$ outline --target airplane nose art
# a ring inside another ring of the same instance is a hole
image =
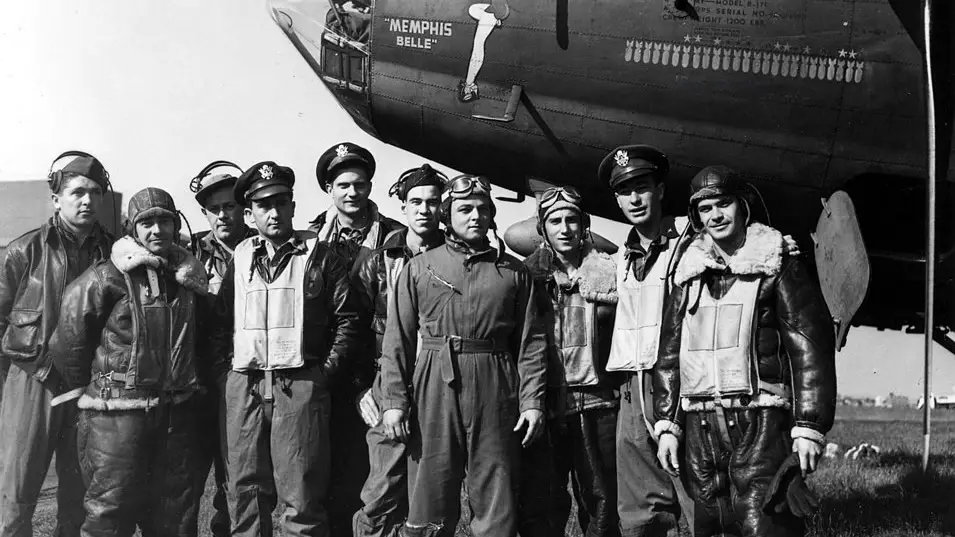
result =
[[[537,221],[536,217],[531,217],[514,224],[507,229],[504,234],[503,239],[509,249],[519,255],[524,257],[528,256],[543,243],[543,238],[537,233]],[[594,244],[597,249],[608,254],[614,254],[619,249],[614,243],[596,233],[592,234]]]

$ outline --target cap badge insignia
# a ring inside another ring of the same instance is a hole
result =
[[[263,180],[270,180],[273,176],[273,172],[271,166],[265,165],[260,168],[259,173]]]
[[[344,144],[340,144],[336,149],[336,153],[338,158],[342,158],[348,154],[348,149]]]
[[[623,150],[618,150],[614,157],[617,165],[621,167],[627,166],[630,160],[629,156],[627,152]]]

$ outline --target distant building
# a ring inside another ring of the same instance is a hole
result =
[[[0,259],[5,253],[6,247],[12,240],[29,231],[38,227],[54,214],[47,181],[22,181],[0,182]]]
[[[912,405],[911,400],[906,396],[890,393],[888,399],[888,406],[894,408],[910,408]]]

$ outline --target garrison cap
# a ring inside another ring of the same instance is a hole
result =
[[[237,180],[237,175],[241,175],[242,171],[237,165],[231,162],[222,160],[217,160],[204,167],[197,176],[192,179],[190,183],[190,190],[194,192],[196,201],[202,206],[204,206],[208,197],[215,191],[224,187],[233,189]],[[233,168],[237,173],[222,172],[217,174],[212,174],[212,172],[221,168]]]
[[[616,148],[605,157],[598,168],[598,180],[605,182],[612,190],[628,179],[654,174],[659,180],[665,178],[669,170],[669,163],[665,154],[655,147],[647,145],[624,145]]]
[[[397,197],[400,201],[406,201],[408,193],[410,190],[419,186],[434,186],[443,191],[448,181],[446,175],[439,171],[434,169],[427,163],[419,167],[407,170],[403,172],[389,190],[389,196]]]
[[[328,192],[330,184],[334,182],[335,177],[334,169],[346,163],[363,167],[367,170],[369,181],[373,178],[376,168],[376,163],[374,157],[367,149],[350,142],[341,142],[326,150],[319,158],[316,167],[316,175],[319,185],[323,191]]]
[[[86,177],[99,185],[104,192],[110,186],[109,174],[97,158],[87,153],[80,151],[68,151],[59,155],[52,163],[49,175],[51,189],[58,190],[62,185],[62,179],[74,175]]]
[[[133,195],[130,199],[127,210],[127,218],[130,226],[134,226],[138,221],[151,216],[162,215],[170,216],[174,218],[178,218],[178,211],[172,197],[169,193],[162,189],[154,187],[147,187]]]
[[[263,161],[252,166],[243,173],[236,182],[234,192],[236,202],[244,207],[248,207],[250,201],[258,200],[284,193],[292,193],[295,179],[293,170],[288,167],[281,166],[272,161]]]

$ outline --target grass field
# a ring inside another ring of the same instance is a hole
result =
[[[854,461],[840,459],[824,460],[818,472],[810,478],[810,485],[819,495],[822,501],[819,511],[810,522],[810,537],[938,537],[955,535],[955,411],[937,411],[933,414],[932,469],[928,474],[922,474],[920,454],[922,445],[921,414],[914,409],[880,409],[839,407],[837,422],[828,439],[847,448],[865,441],[883,448],[882,455],[876,460]],[[44,491],[35,521],[36,536],[52,534],[55,511],[55,483],[51,481]],[[207,536],[211,494],[205,494],[201,515],[200,535]],[[458,537],[470,535],[462,523],[457,532]],[[576,529],[566,534],[575,537],[581,535]],[[211,493],[210,482],[206,489]]]

